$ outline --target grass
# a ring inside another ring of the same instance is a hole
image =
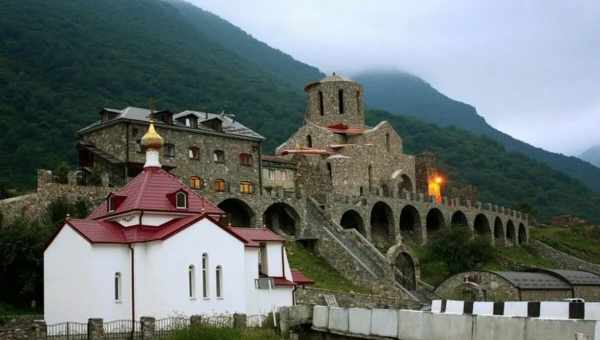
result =
[[[272,329],[252,328],[241,329],[209,327],[194,327],[177,331],[166,339],[171,340],[250,340],[282,340],[283,338]]]
[[[288,259],[292,268],[300,271],[308,277],[315,281],[313,287],[346,292],[368,293],[368,290],[354,284],[345,278],[335,269],[331,266],[323,259],[310,250],[304,247],[300,244],[296,242],[288,242],[286,245]]]
[[[530,231],[530,237],[543,242],[557,249],[587,261],[595,263],[600,263],[600,226],[578,226],[569,228],[559,227],[532,228]]]

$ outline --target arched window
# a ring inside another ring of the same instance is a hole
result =
[[[114,298],[116,302],[121,302],[122,296],[122,291],[121,274],[120,272],[116,272],[114,278]]]
[[[254,187],[252,182],[246,181],[241,181],[240,184],[240,193],[249,194],[253,193],[254,191]]]
[[[240,159],[240,165],[245,166],[252,166],[253,164],[253,158],[251,154],[245,153],[241,153],[239,157]]]
[[[343,89],[339,89],[338,92],[338,98],[339,114],[343,114],[344,112],[345,107],[344,106],[344,94]]]
[[[194,298],[196,297],[195,288],[195,266],[191,264],[188,268],[188,289],[189,297],[193,299]]]
[[[333,179],[332,167],[331,163],[327,163],[327,167],[328,175],[331,182]]]
[[[209,294],[208,269],[209,270],[208,265],[209,267],[208,259],[208,255],[209,254],[205,253],[202,256],[202,279],[203,281],[202,286],[202,290],[203,298],[208,298]]]
[[[390,134],[388,133],[385,134],[385,139],[386,151],[389,152],[390,150]]]
[[[223,294],[223,271],[221,266],[217,266],[216,269],[216,294],[217,298],[222,298]]]
[[[108,212],[112,212],[115,211],[116,208],[115,199],[113,195],[110,195],[107,199],[107,210]]]
[[[187,193],[183,192],[178,192],[176,195],[176,208],[181,209],[186,209],[187,207]]]
[[[324,107],[323,98],[323,94],[320,90],[318,93],[319,107],[319,111],[321,116],[325,115],[324,114]]]
[[[356,98],[357,112],[360,112],[361,104],[360,90],[359,92],[357,89],[356,94]]]
[[[164,144],[164,156],[167,158],[174,158],[175,156],[175,146],[174,144],[166,143],[168,144]]]
[[[199,160],[200,158],[200,153],[199,148],[195,147],[190,147],[188,150],[188,155],[189,159],[194,160]]]
[[[213,161],[216,163],[223,163],[225,162],[225,158],[224,151],[220,150],[215,150],[213,153]]]
[[[195,176],[191,176],[190,179],[190,185],[192,189],[202,189],[204,186],[204,182],[202,178]]]
[[[225,192],[226,189],[226,185],[225,180],[221,179],[216,179],[214,183],[214,188],[215,192]]]
[[[312,148],[313,144],[311,135],[307,135],[306,137],[307,145],[308,148]]]

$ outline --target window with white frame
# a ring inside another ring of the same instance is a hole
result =
[[[220,265],[216,267],[216,294],[217,298],[222,298],[223,296],[223,272],[222,265],[221,267]]]
[[[209,278],[208,265],[209,267],[208,259],[208,255],[209,254],[205,253],[202,256],[202,290],[203,298],[208,298],[209,296],[209,284],[208,280]]]
[[[191,264],[188,268],[188,290],[189,296],[192,300],[196,297],[195,290],[195,266]]]
[[[116,272],[114,278],[114,298],[115,302],[121,302],[122,298],[122,282],[121,272]]]

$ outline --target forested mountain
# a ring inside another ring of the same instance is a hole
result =
[[[587,150],[578,157],[600,168],[600,145],[596,145]]]
[[[286,139],[302,122],[305,100],[301,86],[322,76],[318,70],[256,40],[238,28],[211,14],[180,2],[153,0],[55,0],[49,1],[25,0],[5,0],[0,3],[0,103],[0,180],[10,187],[32,188],[36,167],[54,168],[62,159],[75,164],[74,135],[76,130],[94,121],[101,107],[147,106],[149,99],[154,96],[157,108],[174,110],[193,109],[235,113],[239,120],[267,137],[264,151],[269,152]],[[429,149],[437,152],[452,180],[473,183],[479,187],[483,199],[509,206],[529,202],[544,218],[559,213],[579,214],[589,219],[600,221],[599,196],[589,191],[579,182],[519,154],[506,152],[502,146],[486,138],[473,135],[455,128],[440,128],[415,120],[378,111],[369,114],[371,122],[388,118],[406,141],[408,153]],[[431,91],[417,91],[409,86],[396,95],[400,102],[410,99],[419,104],[412,107],[410,112],[430,112],[430,104],[438,101]],[[460,114],[447,111],[449,120],[461,120]],[[373,90],[368,81],[365,85],[367,99]],[[378,107],[371,99],[369,105]]]
[[[600,192],[600,168],[595,167],[577,158],[547,151],[516,139],[492,127],[479,115],[473,106],[449,98],[421,79],[406,73],[397,71],[374,71],[363,73],[355,77],[365,88],[366,103],[370,106],[386,110],[393,113],[415,117],[442,126],[453,126],[489,137],[504,146],[507,150],[520,152],[531,158],[545,163],[553,168],[579,180],[596,192]]]

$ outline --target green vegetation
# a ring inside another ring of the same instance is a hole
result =
[[[5,14],[0,24],[0,132],[0,197],[13,196],[15,186],[24,191],[33,187],[36,168],[56,169],[63,162],[75,164],[74,132],[96,120],[101,107],[147,106],[150,97],[155,97],[158,109],[182,110],[191,109],[235,113],[237,119],[267,137],[265,152],[270,152],[300,126],[305,105],[302,85],[306,80],[321,77],[317,70],[267,46],[210,13],[194,9],[180,1],[167,2],[158,0],[112,1],[59,0],[42,2],[31,0],[7,0],[0,3],[0,10]],[[425,150],[436,151],[452,183],[472,183],[480,189],[481,199],[510,207],[527,204],[539,213],[540,219],[566,213],[579,215],[591,221],[600,221],[600,195],[591,192],[581,183],[521,154],[508,152],[499,143],[455,128],[441,128],[413,119],[373,110],[369,115],[370,124],[383,119],[390,121],[405,140],[407,152],[416,153]],[[413,100],[409,112],[443,112],[447,121],[461,122],[460,108],[449,110],[438,107],[445,99],[422,89],[412,93],[412,81],[403,89]],[[373,90],[365,82],[366,94]],[[404,97],[396,96],[397,102],[405,102]]]
[[[43,295],[43,252],[48,242],[61,225],[66,215],[69,214],[74,217],[82,217],[88,214],[87,205],[82,201],[70,202],[61,197],[50,203],[43,217],[38,221],[29,221],[24,218],[18,219],[11,223],[0,222],[0,273],[0,313],[19,313],[27,311],[33,300],[40,307]],[[9,307],[2,303],[7,303],[15,307]]]
[[[424,121],[446,127],[454,126],[476,134],[485,136],[495,141],[511,152],[518,152],[543,163],[554,169],[579,180],[583,184],[596,192],[600,192],[600,169],[580,159],[546,151],[516,139],[492,127],[479,115],[473,106],[449,98],[418,77],[403,72],[393,71],[380,71],[378,72],[367,72],[356,77],[363,85],[365,89],[366,102],[369,106],[386,110],[395,114],[414,117]],[[592,152],[586,156],[588,160],[595,160]]]
[[[600,264],[600,226],[577,226],[568,228],[558,227],[552,227],[534,228],[530,230],[530,237],[541,241],[557,249],[587,261]]]
[[[325,261],[325,260],[297,242],[287,242],[286,247],[289,262],[292,268],[300,271],[308,277],[315,281],[314,287],[319,288],[349,292],[365,293],[369,292],[361,287],[355,285],[345,278]]]
[[[177,331],[166,339],[171,340],[200,340],[198,339],[207,340],[280,340],[283,338],[272,329],[254,328],[239,329],[214,327],[192,327],[190,328]]]
[[[470,239],[470,233],[466,233],[458,228],[454,228],[449,232],[444,232],[425,246],[410,244],[411,248],[419,259],[421,268],[421,279],[428,283],[437,286],[449,276],[465,271],[476,270],[503,271],[519,270],[528,267],[535,267],[556,268],[555,264],[549,260],[540,256],[531,246],[507,247],[497,246],[493,247],[483,238]]]

